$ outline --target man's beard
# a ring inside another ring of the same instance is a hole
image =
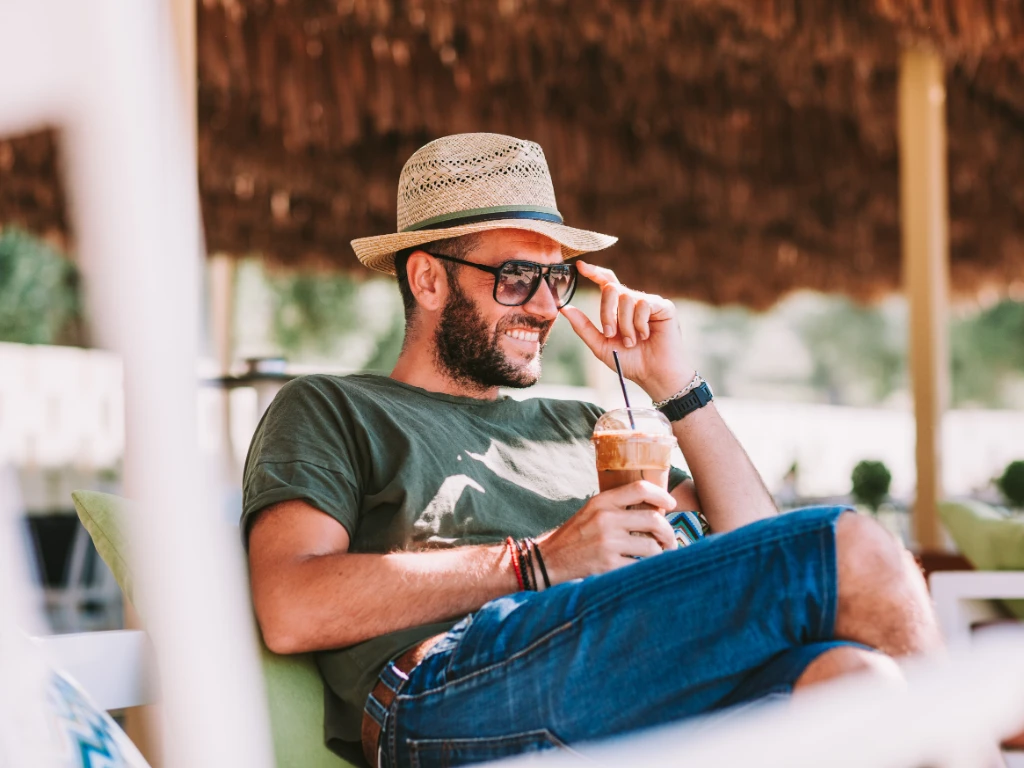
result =
[[[526,388],[536,383],[540,373],[540,357],[551,325],[526,314],[505,316],[497,325],[493,335],[489,335],[487,325],[475,305],[463,292],[455,281],[450,280],[451,293],[442,312],[435,334],[435,356],[440,369],[455,381],[485,388],[496,387]],[[540,344],[535,366],[526,365],[519,367],[513,365],[501,350],[500,343],[505,330],[511,327],[529,328],[540,332]]]

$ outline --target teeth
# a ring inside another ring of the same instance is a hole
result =
[[[539,341],[539,332],[535,331],[529,331],[518,329],[513,329],[505,332],[506,335],[518,340],[531,342],[535,342]]]

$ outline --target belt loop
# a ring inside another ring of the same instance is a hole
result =
[[[380,680],[393,692],[397,694],[399,691],[409,679],[408,675],[397,667],[392,660],[385,667],[380,674]]]
[[[382,729],[387,719],[388,711],[386,707],[371,693],[368,697],[364,709],[365,713],[371,717]]]

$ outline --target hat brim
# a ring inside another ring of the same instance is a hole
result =
[[[386,274],[395,275],[394,259],[398,251],[435,241],[495,229],[513,229],[531,231],[547,236],[561,245],[564,260],[586,253],[604,249],[618,241],[617,237],[575,228],[552,222],[528,219],[499,219],[440,229],[428,229],[356,239],[351,244],[360,262],[366,267]]]

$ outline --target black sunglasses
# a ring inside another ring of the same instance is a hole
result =
[[[571,299],[577,286],[578,270],[574,263],[562,263],[550,265],[520,260],[511,260],[494,267],[467,261],[453,257],[423,251],[436,258],[473,267],[492,274],[495,280],[493,294],[494,299],[500,304],[507,306],[520,306],[527,303],[535,294],[543,277],[552,293],[558,308],[564,307]]]

